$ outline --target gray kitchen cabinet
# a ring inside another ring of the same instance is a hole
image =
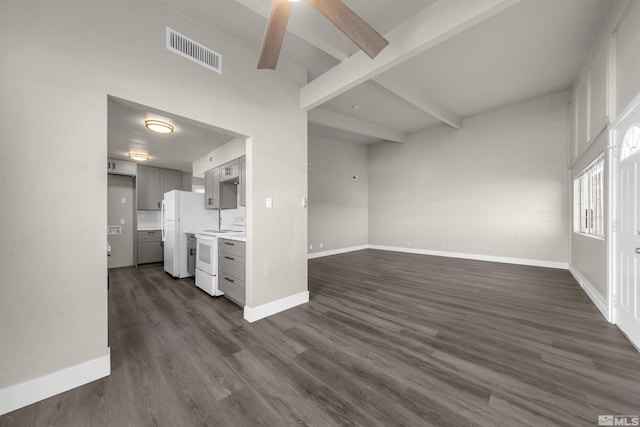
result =
[[[160,210],[161,204],[160,194],[161,190],[160,169],[158,168],[138,165],[136,186],[138,207],[139,210]]]
[[[245,273],[246,269],[246,243],[242,241],[231,240],[227,239],[219,239],[218,266],[218,284],[219,288],[227,298],[241,306],[245,306],[246,296],[246,277]]]
[[[220,182],[220,176],[222,172],[222,167],[217,167],[210,170],[205,173],[205,207],[208,209],[233,209],[237,208],[237,184],[231,181],[224,182]]]
[[[220,171],[218,167],[210,170],[205,173],[205,207],[208,209],[220,209],[220,186],[219,175]]]
[[[246,206],[246,156],[244,156],[239,159],[239,171],[240,175],[239,182],[239,206]]]
[[[138,231],[138,240],[137,263],[140,264],[163,262],[163,245],[160,230],[154,230],[150,231]]]
[[[133,162],[121,160],[114,159],[108,158],[107,169],[108,173],[113,174],[131,176],[136,176],[137,172],[137,164]]]
[[[165,198],[164,197],[164,193],[174,190],[182,190],[182,172],[173,170],[165,169],[161,169],[161,199]]]
[[[191,276],[195,276],[196,262],[196,256],[197,240],[194,234],[187,234],[187,271]]]
[[[137,197],[139,210],[160,210],[162,201],[165,193],[172,190],[181,190],[182,186],[182,173],[178,171],[138,165],[137,178]]]
[[[220,182],[226,182],[230,181],[238,184],[239,176],[240,176],[239,171],[239,159],[235,159],[231,161],[220,166]]]

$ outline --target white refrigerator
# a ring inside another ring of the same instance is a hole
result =
[[[186,233],[197,233],[205,229],[216,228],[218,221],[218,211],[205,209],[204,194],[174,190],[164,194],[161,211],[161,222],[162,240],[164,244],[164,270],[176,278],[183,278],[191,276],[187,270],[187,238]]]

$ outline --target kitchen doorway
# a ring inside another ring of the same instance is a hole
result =
[[[142,229],[153,232],[155,227],[160,233],[160,202],[156,201],[146,206],[138,205],[141,174],[137,174],[137,169],[169,171],[174,185],[171,189],[178,189],[184,191],[197,191],[204,188],[204,177],[194,177],[193,162],[239,137],[246,140],[246,136],[152,107],[113,96],[107,96],[107,153],[109,165],[120,162],[118,166],[123,164],[130,165],[131,169],[116,168],[115,172],[109,166],[108,213],[108,240],[111,246],[111,253],[108,264],[108,268],[132,266],[138,266],[138,233]],[[145,125],[147,120],[158,120],[170,124],[172,131],[165,134],[150,131]],[[127,194],[115,195],[124,192],[122,188],[116,190],[111,188],[113,183],[118,182],[120,187],[125,185],[125,181],[132,186]],[[144,256],[145,260],[152,259]]]

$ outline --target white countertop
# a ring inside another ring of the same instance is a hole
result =
[[[246,241],[246,232],[244,231],[221,232],[217,232],[213,230],[202,230],[193,234],[202,234],[215,237],[239,241]]]
[[[151,227],[139,226],[137,229],[137,231],[160,231],[160,227]]]

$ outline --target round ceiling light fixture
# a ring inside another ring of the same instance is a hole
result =
[[[128,156],[131,160],[140,161],[146,161],[149,159],[149,155],[144,153],[134,152],[130,152],[129,151]]]
[[[160,133],[173,133],[175,127],[169,123],[163,121],[157,120],[146,120],[144,123],[147,128],[155,132]]]

